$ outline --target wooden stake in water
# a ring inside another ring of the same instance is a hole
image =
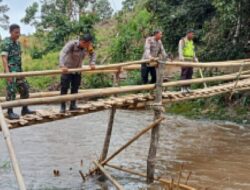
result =
[[[158,146],[159,136],[160,126],[160,122],[156,127],[152,128],[150,146],[147,161],[147,182],[148,184],[153,182],[154,180],[155,165],[157,148]],[[156,120],[162,117],[162,99],[163,85],[162,87],[163,81],[164,63],[160,62],[158,65],[157,70],[157,79],[155,93],[154,115],[154,120]]]

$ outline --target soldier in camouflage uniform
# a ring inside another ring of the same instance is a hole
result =
[[[145,44],[144,49],[144,53],[142,59],[152,59],[156,58],[160,56],[164,59],[168,58],[164,48],[161,40],[162,36],[162,32],[160,30],[156,30],[153,36],[147,38]],[[149,73],[151,76],[151,80],[150,82],[151,84],[156,83],[156,71],[155,67],[151,66],[150,65],[145,63],[146,64],[142,64],[141,69],[141,75],[143,83],[146,84],[148,83],[148,79]]]
[[[14,24],[12,25],[11,25],[9,29],[10,33],[10,37],[7,38],[2,41],[1,46],[1,54],[4,70],[5,73],[14,72],[22,72],[21,50],[21,48],[20,44],[17,40],[19,39],[20,35],[20,28],[18,25]],[[7,86],[6,90],[7,90],[6,100],[8,101],[15,100],[16,98],[16,94],[17,90],[20,94],[20,99],[25,99],[29,98],[29,86],[25,78],[21,77],[16,78],[16,77],[12,78],[8,78],[7,81]],[[14,113],[12,108],[8,108],[8,115],[10,119],[18,119],[19,117],[18,115]],[[29,110],[27,106],[23,106],[21,113],[22,115],[31,114],[35,112]]]

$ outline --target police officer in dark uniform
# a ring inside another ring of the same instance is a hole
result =
[[[92,36],[90,34],[86,34],[82,36],[81,36],[79,40],[73,40],[68,42],[63,48],[60,53],[59,64],[60,62],[59,67],[63,70],[64,74],[62,74],[61,79],[61,95],[66,95],[70,87],[71,89],[71,94],[79,93],[78,92],[81,81],[81,73],[78,72],[74,73],[67,73],[67,70],[70,69],[77,68],[81,68],[83,63],[84,58],[88,55],[89,57],[89,65],[91,69],[95,69],[96,55],[93,48],[92,40]],[[71,101],[69,110],[73,111],[78,109],[76,105],[76,101]],[[66,103],[62,101],[60,112],[63,113],[66,111]]]

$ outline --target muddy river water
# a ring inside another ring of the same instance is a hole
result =
[[[167,119],[162,123],[160,142],[157,157],[156,174],[169,179],[172,177],[176,179],[180,165],[184,164],[184,176],[182,180],[184,182],[187,174],[191,171],[193,172],[188,183],[199,189],[224,190],[250,190],[250,128],[236,125],[226,122],[200,121],[189,120],[179,116],[174,116],[164,115]],[[106,130],[109,113],[108,111],[104,111],[60,121],[24,128],[16,129],[11,131],[12,136],[17,156],[19,160],[26,184],[29,190],[47,190],[58,189],[63,190],[69,189],[76,190],[85,189],[89,190],[114,189],[108,182],[100,182],[95,179],[91,179],[83,183],[78,171],[81,170],[86,173],[94,160],[98,158],[101,151]],[[119,111],[116,114],[114,129],[111,144],[110,152],[114,152],[137,132],[145,127],[151,122],[153,117],[152,112],[147,112]],[[149,146],[150,134],[149,132],[137,141],[115,158],[111,163],[133,169],[140,172],[146,172],[146,162]],[[0,138],[0,190],[13,190],[17,189],[16,181],[12,171],[8,154],[3,138]],[[145,179],[133,176],[117,171],[109,169],[110,173],[128,190],[147,189],[145,183]],[[60,176],[55,177],[52,170],[60,170]],[[161,189],[156,186],[151,189]]]

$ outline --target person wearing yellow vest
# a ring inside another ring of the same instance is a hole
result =
[[[194,36],[194,32],[193,30],[189,30],[186,34],[186,36],[182,38],[179,42],[178,50],[179,56],[179,60],[182,61],[189,61],[198,62],[198,58],[196,56],[195,52],[195,48],[193,40]],[[193,72],[193,68],[191,67],[182,67],[181,72],[181,80],[185,80],[192,79]],[[190,85],[186,85],[181,88],[181,90],[183,93],[187,93],[191,92],[190,87]]]

